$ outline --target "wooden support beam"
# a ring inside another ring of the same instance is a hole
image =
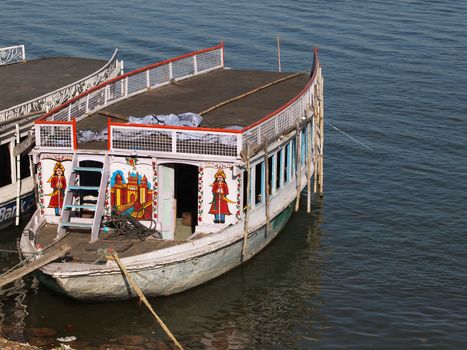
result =
[[[7,274],[0,278],[0,287],[12,282],[41,267],[65,255],[71,248],[69,245],[64,245],[59,248],[50,251],[46,253],[42,256],[32,262],[25,265]]]

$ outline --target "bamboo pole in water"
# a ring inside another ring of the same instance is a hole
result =
[[[306,137],[307,143],[306,142],[307,147],[306,156],[307,156],[306,161],[307,187],[307,213],[311,213],[311,149],[312,149],[311,145],[312,139],[311,126],[311,122],[309,122],[306,126]],[[308,103],[307,108],[307,120],[310,121],[310,106]]]
[[[169,337],[174,343],[177,347],[179,349],[183,350],[183,348],[169,329],[162,320],[157,314],[152,307],[139,287],[133,279],[120,259],[117,252],[112,252],[114,253],[106,258],[114,259],[129,283],[141,300],[146,306],[150,311],[156,319],[157,321]]]
[[[324,190],[324,106],[323,99],[324,85],[323,87],[324,81],[322,75],[322,71],[320,67],[319,71],[320,91],[319,97],[320,101],[320,135],[321,133],[320,142],[320,151],[321,149],[320,156],[320,194],[323,198]]]
[[[316,85],[313,97],[313,111],[314,109],[313,116],[313,139],[314,145],[313,150],[314,172],[314,193],[317,193],[318,179],[318,157],[319,147],[318,142],[319,138],[318,127],[318,96],[317,98],[318,90]]]
[[[300,143],[301,137],[301,133],[299,125],[299,122],[297,122],[296,127],[296,137],[295,135],[296,140],[295,145],[296,145],[295,156],[296,160],[295,158],[296,165],[295,163],[296,175],[296,190],[297,190],[295,206],[295,212],[298,212],[300,203],[301,185],[301,141]]]
[[[243,199],[246,201],[246,206],[244,202],[244,206],[245,210],[244,217],[244,237],[242,251],[242,261],[244,260],[246,252],[246,247],[248,235],[248,226],[249,212],[251,196],[250,191],[251,184],[250,181],[251,181],[250,176],[250,163],[249,146],[247,143],[246,148],[246,178],[247,176],[246,182],[247,186],[246,187],[246,198]]]

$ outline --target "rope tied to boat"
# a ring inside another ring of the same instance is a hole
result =
[[[152,219],[150,227],[147,227],[134,218],[130,215],[125,213],[120,213],[113,211],[108,219],[103,222],[103,226],[113,230],[105,237],[115,239],[123,239],[127,238],[132,239],[138,239],[142,241],[151,236],[157,239],[162,239],[162,235],[155,227],[155,223]]]
[[[126,267],[120,259],[117,253],[111,249],[107,250],[106,259],[115,261],[118,266],[128,282],[131,286],[140,299],[146,306],[169,337],[174,343],[178,349],[183,350],[182,346],[175,337],[163,321],[157,314],[154,309],[145,296],[139,287],[133,279]]]

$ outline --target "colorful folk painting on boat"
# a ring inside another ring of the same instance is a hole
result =
[[[212,194],[213,196],[209,213],[214,215],[214,223],[225,223],[225,215],[231,215],[228,204],[234,204],[236,203],[228,198],[229,190],[228,186],[226,182],[226,177],[225,172],[221,169],[219,169],[214,176],[214,181],[211,185],[212,189]]]
[[[110,197],[112,209],[118,213],[126,213],[139,220],[152,220],[153,194],[152,186],[146,176],[146,175],[128,171],[126,178],[122,170],[117,170],[112,173],[111,178]]]
[[[236,178],[232,173],[232,169],[231,164],[217,163],[203,163],[199,170],[198,203],[198,224],[234,224],[237,219],[235,214],[236,210],[237,201],[234,200],[237,198],[237,187]],[[202,210],[204,206],[206,211]]]
[[[67,182],[67,175],[70,171],[71,161],[71,156],[55,155],[53,156],[45,157],[42,159],[43,169],[40,170],[45,172],[45,176],[40,176],[41,180],[39,183],[39,195],[45,198],[46,209],[45,214],[56,216],[60,216],[66,189],[68,185]],[[48,197],[48,203],[46,202]]]

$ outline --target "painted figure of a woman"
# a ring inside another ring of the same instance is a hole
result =
[[[215,178],[214,183],[210,185],[212,188],[213,199],[211,203],[211,207],[208,214],[214,214],[214,223],[225,223],[225,215],[231,215],[228,207],[228,203],[235,203],[226,197],[230,193],[226,181],[226,176],[223,170],[219,169],[216,173],[214,177]]]
[[[53,191],[49,196],[51,196],[50,201],[48,207],[55,209],[55,215],[58,216],[60,215],[60,210],[63,205],[64,196],[65,194],[66,184],[65,173],[65,169],[61,162],[57,161],[54,167],[53,171],[53,175],[49,178],[48,183],[50,183],[51,187]]]

